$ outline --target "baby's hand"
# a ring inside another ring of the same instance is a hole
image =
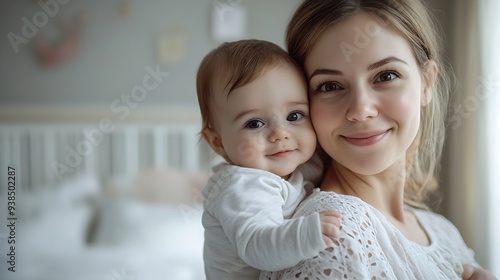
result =
[[[481,279],[488,280],[494,280],[496,279],[491,273],[486,270],[481,268],[477,268],[471,265],[467,264],[466,264],[464,265],[463,266],[464,270],[462,274],[462,279],[467,280],[467,279],[472,280],[477,280]]]
[[[320,213],[320,220],[323,239],[327,247],[332,247],[333,243],[332,239],[337,239],[340,235],[340,230],[341,224],[340,219],[341,215],[339,212],[331,211],[325,211]]]

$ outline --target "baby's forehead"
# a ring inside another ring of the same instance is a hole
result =
[[[260,106],[263,108],[270,106],[287,106],[295,104],[304,103],[308,103],[307,92],[307,87],[301,75],[290,67],[285,68],[279,67],[274,67],[263,72],[252,81],[243,85],[234,88],[221,96],[220,100],[232,106],[242,107],[253,106]],[[235,102],[237,104],[230,104]]]
[[[229,71],[223,71],[216,74],[218,80],[213,85],[213,94],[211,97],[211,110],[214,117],[214,121],[219,121],[223,118],[234,118],[242,112],[249,111],[257,112],[262,115],[279,115],[287,114],[291,107],[301,104],[308,106],[307,87],[302,70],[286,60],[273,63],[264,65],[258,69],[253,69],[254,71],[241,74],[238,77]],[[280,89],[287,90],[286,94],[280,93]],[[302,106],[301,111],[309,109]]]

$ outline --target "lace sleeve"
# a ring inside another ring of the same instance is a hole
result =
[[[326,249],[313,258],[302,261],[295,266],[278,272],[265,272],[261,273],[260,279],[386,279],[396,279],[381,248],[376,241],[376,231],[370,216],[371,212],[362,201],[356,198],[347,196],[340,196],[331,192],[319,192],[312,195],[302,203],[294,216],[301,216],[316,212],[327,210],[335,210],[342,213],[342,228],[340,237],[334,241],[334,246]]]

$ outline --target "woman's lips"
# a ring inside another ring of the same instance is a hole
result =
[[[345,140],[351,144],[358,146],[367,146],[372,145],[380,141],[389,131],[390,130],[384,130],[382,131],[375,131],[359,133],[352,134],[348,136],[342,135],[342,136]]]

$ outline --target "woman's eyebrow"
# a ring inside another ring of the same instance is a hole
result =
[[[405,64],[408,65],[405,61],[396,57],[392,56],[390,56],[374,63],[370,64],[367,69],[372,70],[380,67],[391,62],[397,61]],[[317,69],[312,73],[308,79],[309,82],[314,76],[319,75],[343,75],[343,72],[339,70],[334,69],[330,69],[322,68],[321,69]]]
[[[395,61],[403,63],[407,65],[407,63],[403,60],[393,56],[392,56],[385,58],[368,66],[367,70],[372,70],[380,67],[391,62],[393,62]]]

